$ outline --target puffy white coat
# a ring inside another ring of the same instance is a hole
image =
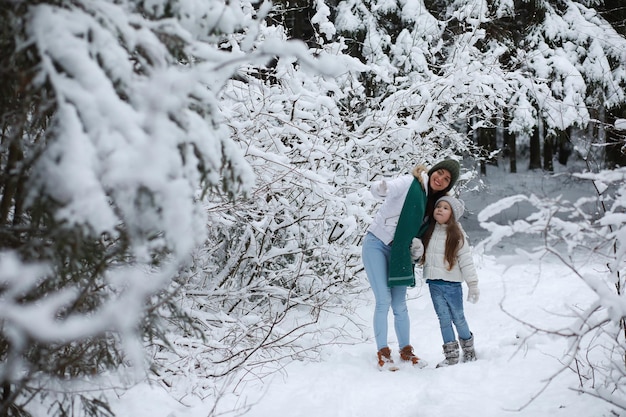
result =
[[[448,263],[445,259],[445,245],[447,234],[447,225],[443,225],[436,223],[435,227],[426,251],[423,269],[423,278],[428,279],[435,280],[439,279],[451,282],[461,282],[465,281],[468,285],[473,282],[478,282],[478,278],[472,256],[471,249],[468,243],[467,236],[458,251],[457,260],[452,270],[448,270]],[[465,233],[461,227],[464,237]]]
[[[385,200],[384,201],[375,215],[373,221],[368,230],[387,245],[392,242],[405,199],[414,177],[411,173],[391,180],[383,180],[372,183],[370,190],[374,197]],[[428,179],[426,175],[426,179],[421,178],[421,184],[427,183]],[[422,185],[422,189],[426,188]]]

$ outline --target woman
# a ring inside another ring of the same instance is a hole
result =
[[[435,202],[452,188],[458,179],[461,167],[457,161],[449,159],[438,163],[426,173],[422,166],[415,167],[412,173],[388,181],[383,180],[372,183],[371,190],[373,195],[384,200],[365,236],[362,251],[363,261],[366,273],[375,297],[375,307],[373,324],[378,353],[378,368],[394,371],[398,369],[393,362],[387,340],[388,328],[387,324],[389,308],[393,309],[394,319],[394,326],[400,349],[400,359],[423,368],[427,363],[416,356],[410,343],[410,322],[406,302],[407,287],[415,285],[410,247],[413,238],[422,236],[434,208]]]

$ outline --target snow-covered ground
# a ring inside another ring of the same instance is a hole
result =
[[[597,417],[623,415],[608,404],[591,396],[578,393],[579,376],[563,366],[568,347],[566,339],[547,334],[533,334],[532,326],[556,330],[570,325],[576,312],[590,304],[595,295],[587,286],[554,258],[543,258],[540,263],[519,263],[507,267],[499,261],[519,246],[532,246],[533,242],[512,240],[487,253],[475,250],[474,257],[479,272],[481,296],[478,304],[466,304],[466,315],[475,339],[478,361],[436,370],[435,364],[443,358],[438,324],[425,284],[421,283],[409,291],[412,340],[416,353],[431,364],[425,370],[402,366],[399,372],[381,372],[376,368],[375,345],[371,329],[374,296],[368,290],[359,294],[346,294],[358,308],[348,316],[334,316],[337,326],[363,329],[353,335],[358,342],[347,344],[331,344],[325,347],[319,362],[294,362],[268,379],[247,382],[241,395],[224,394],[217,406],[218,415],[245,415],[251,417],[287,416],[294,417],[421,417],[475,416],[486,417],[522,416],[535,417]],[[578,183],[565,187],[554,179],[546,179],[540,173],[524,172],[514,175],[496,175],[506,168],[493,168],[492,175],[485,178],[486,188],[465,194],[469,213],[463,222],[474,244],[481,234],[474,219],[481,207],[507,195],[522,192],[529,193],[582,192],[588,184]],[[209,398],[185,397],[175,400],[157,386],[140,385],[121,396],[114,404],[114,410],[119,416],[146,417],[207,417],[215,405]],[[396,337],[390,325],[390,346],[398,359]],[[590,271],[603,266],[586,263],[579,266]]]

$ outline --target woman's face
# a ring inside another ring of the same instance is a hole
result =
[[[429,186],[430,184],[431,189],[437,192],[445,190],[450,184],[452,176],[448,170],[442,168],[435,171],[430,175]]]

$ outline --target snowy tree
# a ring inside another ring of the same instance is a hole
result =
[[[593,9],[578,1],[502,2],[464,1],[442,2],[365,2],[351,0],[338,3],[335,23],[340,33],[346,37],[351,53],[368,63],[374,70],[367,85],[372,85],[367,91],[371,97],[384,97],[400,90],[428,91],[426,98],[434,110],[423,114],[418,107],[408,116],[417,119],[420,114],[432,121],[436,119],[446,126],[457,124],[456,131],[464,132],[464,124],[470,122],[470,132],[478,131],[477,137],[482,137],[482,130],[501,126],[516,136],[518,146],[528,149],[532,137],[540,147],[546,141],[548,169],[551,164],[551,147],[567,152],[564,133],[573,128],[587,128],[591,120],[624,102],[624,38]],[[532,150],[539,156],[540,149],[533,143]],[[489,145],[484,158],[491,157]],[[536,166],[542,167],[541,159],[537,158]],[[586,142],[595,142],[596,138],[588,137]],[[444,103],[440,110],[436,102]]]
[[[148,2],[90,0],[51,2],[4,1],[2,8],[2,107],[2,174],[0,283],[2,289],[1,378],[3,389],[1,415],[27,415],[41,404],[52,414],[65,415],[81,404],[84,414],[106,414],[110,412],[98,392],[86,395],[75,379],[105,384],[100,378],[121,367],[131,366],[140,378],[149,367],[142,350],[147,340],[166,342],[166,323],[179,321],[181,312],[171,298],[180,287],[179,274],[189,263],[192,252],[208,238],[205,196],[223,192],[229,198],[247,195],[254,183],[254,173],[232,137],[218,101],[225,85],[243,65],[259,65],[274,57],[296,57],[303,68],[332,71],[332,63],[317,64],[304,45],[274,38],[254,45],[258,24],[269,10],[265,5],[256,10],[250,4],[164,0]]]
[[[595,11],[576,1],[556,2],[495,2],[492,6],[473,1],[465,3],[457,2],[452,10],[460,16],[471,15],[457,6],[464,3],[467,11],[482,11],[486,15],[480,26],[488,35],[482,47],[506,48],[500,55],[510,93],[505,94],[509,119],[501,121],[506,129],[515,134],[519,147],[530,147],[532,167],[543,167],[551,171],[553,148],[569,152],[564,143],[567,139],[565,133],[574,128],[587,128],[593,117],[624,102],[624,61],[625,39]],[[539,145],[544,151],[544,164],[539,157]],[[589,137],[586,142],[597,142],[597,138]]]
[[[342,122],[336,101],[345,93],[332,81],[306,71],[289,59],[278,59],[270,72],[269,81],[259,76],[259,67],[242,68],[224,91],[221,108],[233,136],[244,150],[257,178],[249,199],[231,202],[216,194],[209,198],[205,208],[209,214],[209,235],[204,247],[199,250],[185,276],[187,280],[181,301],[203,330],[207,340],[189,349],[185,337],[174,340],[178,347],[177,366],[164,375],[171,386],[178,378],[189,379],[188,369],[200,369],[206,377],[219,378],[241,370],[243,375],[256,378],[280,369],[286,360],[312,358],[317,347],[330,341],[340,342],[342,329],[325,329],[319,318],[332,306],[350,304],[342,297],[348,290],[360,291],[356,272],[361,268],[355,239],[362,234],[363,219],[369,215],[357,202],[364,197],[358,173],[345,151],[353,140]],[[347,67],[361,65],[340,54],[333,56]],[[161,352],[162,361],[173,363],[168,352]]]
[[[577,2],[567,2],[563,4],[553,4],[545,2],[540,10],[543,19],[526,38],[528,52],[524,58],[524,64],[535,78],[541,80],[541,88],[534,86],[531,90],[543,123],[545,140],[551,140],[571,127],[586,127],[593,117],[604,123],[600,115],[613,108],[621,106],[625,99],[624,49],[626,51],[626,42],[623,36],[617,33],[595,10]],[[596,141],[593,137],[588,141]],[[601,123],[600,128],[605,129]]]

